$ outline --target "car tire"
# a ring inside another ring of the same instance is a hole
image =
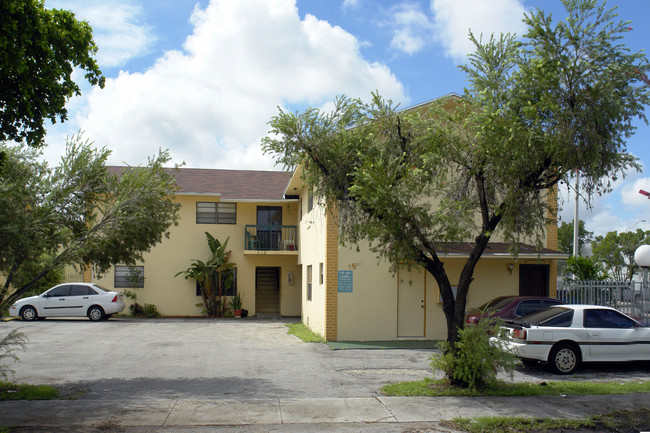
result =
[[[567,375],[573,373],[580,363],[580,353],[578,348],[574,344],[568,343],[558,343],[551,349],[548,360],[548,365],[551,371],[557,374]]]
[[[98,306],[92,306],[88,311],[87,315],[90,320],[95,322],[103,320],[105,316],[105,314],[102,308]]]
[[[20,314],[22,320],[27,321],[33,321],[37,319],[38,317],[37,313],[34,307],[30,306],[26,306],[21,309]]]

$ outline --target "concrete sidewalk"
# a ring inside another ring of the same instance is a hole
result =
[[[458,417],[470,418],[488,416],[518,416],[563,419],[583,419],[593,415],[626,409],[631,410],[650,407],[650,400],[647,394],[629,394],[625,395],[534,397],[400,397],[280,399],[147,399],[140,401],[118,400],[61,400],[39,401],[0,401],[0,426],[32,426],[47,427],[96,426],[100,425],[170,427],[178,426],[265,425],[336,423],[394,423],[437,422]]]

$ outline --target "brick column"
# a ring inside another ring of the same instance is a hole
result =
[[[326,214],[326,227],[325,231],[326,239],[326,254],[324,265],[325,306],[325,333],[324,337],[326,341],[337,341],[338,329],[338,222],[338,213],[335,209]]]

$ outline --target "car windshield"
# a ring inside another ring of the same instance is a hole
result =
[[[478,307],[477,310],[484,311],[490,313],[499,310],[507,305],[512,301],[513,297],[498,297]]]
[[[532,325],[543,325],[550,319],[572,310],[567,308],[553,306],[555,307],[548,307],[528,314],[523,316],[518,319],[521,322],[525,322]]]
[[[102,286],[97,284],[93,284],[93,286],[94,288],[103,292],[108,292],[111,291]]]

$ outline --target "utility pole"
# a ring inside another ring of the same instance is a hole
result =
[[[574,225],[573,230],[574,228],[573,239],[573,256],[578,258],[579,254],[579,209],[578,211],[579,205],[579,173],[576,169],[575,199],[574,220]]]

